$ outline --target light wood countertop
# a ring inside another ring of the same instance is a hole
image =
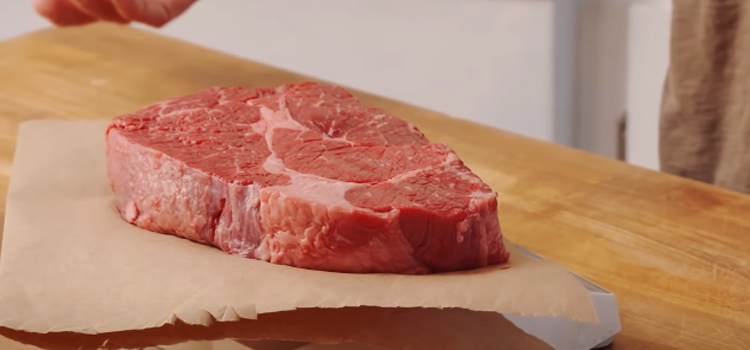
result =
[[[378,106],[417,125],[432,141],[448,143],[471,168],[499,193],[501,226],[507,238],[559,263],[617,294],[623,328],[611,349],[750,349],[750,197],[586,153],[482,126],[379,97],[357,92],[363,103]],[[96,25],[77,28],[45,30],[0,43],[0,197],[4,203],[19,122],[34,119],[107,119],[168,97],[190,93],[210,86],[271,86],[311,79],[131,28],[108,25]]]

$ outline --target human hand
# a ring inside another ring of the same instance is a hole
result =
[[[61,26],[68,26],[81,25],[99,21],[104,21],[125,24],[132,22],[138,22],[155,27],[161,27],[187,10],[196,0],[32,0],[32,5],[38,13],[56,25]]]

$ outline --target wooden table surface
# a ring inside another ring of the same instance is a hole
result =
[[[357,92],[363,103],[378,106],[417,125],[432,141],[448,143],[467,164],[499,193],[501,226],[509,239],[559,263],[617,294],[623,328],[611,349],[750,349],[750,197],[586,153],[504,132],[379,97]],[[311,79],[131,28],[106,25],[96,25],[70,29],[49,29],[0,43],[0,197],[4,200],[11,167],[18,123],[33,119],[101,119],[132,111],[152,102],[212,86],[271,86]]]

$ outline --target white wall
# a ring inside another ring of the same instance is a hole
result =
[[[4,40],[36,30],[47,27],[48,23],[34,12],[30,4],[30,0],[0,0],[0,41]]]
[[[553,20],[552,52],[553,80],[553,109],[552,118],[554,126],[554,141],[565,145],[574,146],[578,144],[576,137],[577,115],[577,104],[576,100],[578,83],[576,75],[577,71],[578,49],[580,41],[577,24],[580,18],[581,6],[581,0],[555,0],[553,4],[554,11]]]
[[[629,33],[627,106],[628,112],[628,132],[626,156],[627,161],[632,164],[655,170],[659,170],[658,145],[659,112],[661,104],[662,90],[668,66],[669,56],[669,43],[671,12],[671,2],[667,0],[651,0],[635,4],[630,8],[628,25]]]
[[[309,1],[287,0],[200,0],[190,11],[158,32],[232,54],[295,71],[439,111],[549,141],[555,140],[555,124],[553,120],[553,2],[549,0],[321,0]],[[27,6],[28,1],[14,0],[0,3],[0,38],[18,34],[44,24]],[[558,139],[569,142],[568,129],[557,130]]]
[[[616,157],[617,135],[617,120],[626,111],[627,61],[627,9],[633,0],[578,0],[580,9],[579,13],[576,84],[576,129],[575,146],[608,157]]]

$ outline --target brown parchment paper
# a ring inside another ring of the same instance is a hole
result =
[[[114,197],[105,174],[104,141],[105,121],[34,121],[21,124],[8,195],[0,268],[0,332],[12,338],[52,348],[94,348],[106,342],[108,347],[167,344],[190,340],[234,338],[291,340],[327,343],[350,341],[398,349],[477,349],[521,342],[520,349],[545,346],[516,328],[500,314],[551,315],[582,322],[598,322],[588,291],[569,273],[554,262],[527,259],[508,242],[512,256],[509,268],[496,267],[458,273],[422,276],[344,274],[306,270],[230,256],[217,249],[167,235],[145,231],[122,221],[114,207]]]

